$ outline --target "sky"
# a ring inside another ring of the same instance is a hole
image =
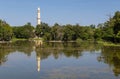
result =
[[[109,16],[113,16],[116,11],[120,11],[120,0],[0,0],[0,19],[2,19],[4,20],[12,26],[20,26],[25,24],[28,22],[29,22],[33,25],[36,26],[37,20],[36,22],[37,14],[37,8],[40,7],[41,11],[41,18],[42,22],[48,23],[50,25],[54,25],[54,23],[58,23],[62,25],[67,24],[79,24],[84,26],[94,24],[96,25],[100,23],[103,23],[108,20]]]

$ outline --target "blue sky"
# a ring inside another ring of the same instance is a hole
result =
[[[27,23],[27,22],[31,22],[34,26],[36,25],[36,21],[37,13],[36,14],[37,7],[40,7],[41,9],[41,18],[42,22],[49,23],[47,24],[52,25],[57,22],[58,23],[63,25],[64,24],[74,24],[79,23],[81,25],[85,25],[96,24],[106,22],[104,21],[108,20],[108,15],[113,15],[115,11],[120,11],[120,0],[1,0],[0,3],[0,19],[2,19],[6,21],[11,25],[14,26],[19,25],[23,25]]]

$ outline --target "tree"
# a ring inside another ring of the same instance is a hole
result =
[[[35,36],[34,31],[34,27],[30,24],[32,23],[26,23],[28,24],[23,25],[25,26],[13,27],[13,32],[15,37],[18,38],[23,38],[27,39],[32,38]]]
[[[53,27],[51,28],[51,32],[52,40],[62,40],[63,36],[63,26],[62,28],[59,24],[55,23]]]
[[[118,34],[119,30],[120,32],[120,12],[118,11],[116,12],[115,12],[114,16],[109,18],[109,21],[105,22],[104,25],[103,30],[102,28],[103,32],[103,39],[107,41],[116,42],[120,42],[120,41],[116,41],[119,40],[120,40],[118,37],[119,32]]]
[[[41,24],[36,26],[35,33],[38,37],[42,37],[47,33],[49,32],[50,34],[50,28],[47,23],[43,23],[43,21]]]
[[[69,25],[64,26],[63,29],[63,40],[65,41],[69,41],[73,40],[73,35],[74,37],[75,33],[73,30],[73,26],[68,24]]]
[[[119,30],[120,32],[120,12],[118,10],[113,17],[114,23],[114,33],[117,34],[118,32]]]
[[[97,28],[94,33],[94,36],[95,40],[100,40],[102,37],[102,30],[98,28]]]
[[[117,37],[120,38],[120,30],[117,34]]]
[[[10,41],[12,38],[13,34],[12,29],[9,25],[10,24],[8,24],[4,21],[0,20],[0,41]]]

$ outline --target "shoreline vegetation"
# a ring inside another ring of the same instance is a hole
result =
[[[44,41],[43,38],[36,38],[32,39],[34,38],[28,39],[22,39],[14,38],[10,41],[0,41],[0,45],[2,43],[12,43],[18,41],[40,41],[45,42],[58,43],[67,43],[65,42],[72,43],[76,43],[81,44],[83,42],[91,42],[97,44],[102,44],[104,46],[109,46],[107,47],[111,46],[115,46],[120,47],[120,43],[114,43],[101,40],[100,41],[88,40],[83,40],[79,39],[75,41],[60,41],[62,40],[57,41],[53,40],[54,41]]]
[[[115,46],[120,47],[120,43],[115,43],[103,41],[98,41],[98,43],[103,45],[104,46]]]
[[[120,11],[118,11],[111,17],[109,17],[108,21],[107,21],[103,23],[97,24],[99,25],[94,25],[94,24],[86,26],[82,26],[78,24],[74,25],[68,24],[64,25],[60,25],[57,23],[56,23],[52,26],[51,26],[46,23],[41,22],[41,24],[40,25],[32,26],[31,23],[28,23],[22,26],[10,26],[6,21],[2,20],[0,20],[0,43],[5,43],[9,42],[22,41],[26,40],[31,41],[35,41],[46,42],[75,42],[80,44],[82,42],[87,41],[91,41],[95,43],[100,43],[104,45],[105,46],[120,46]],[[39,42],[35,42],[38,43],[40,43]]]

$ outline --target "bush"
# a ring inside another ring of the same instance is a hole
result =
[[[79,38],[75,41],[78,43],[81,43],[82,41],[83,40]]]

